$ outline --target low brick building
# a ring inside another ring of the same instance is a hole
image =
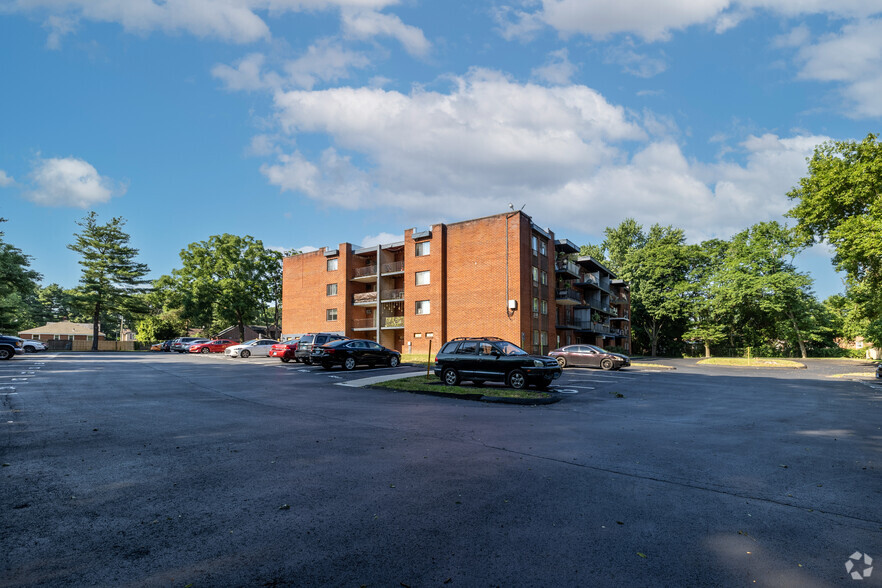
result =
[[[69,341],[91,341],[93,337],[93,323],[75,323],[68,321],[61,321],[59,322],[49,322],[42,326],[26,330],[20,332],[18,336],[25,339],[35,339],[43,341],[60,340]],[[105,336],[103,332],[99,332],[98,337],[99,342],[105,340]]]
[[[349,243],[283,259],[283,312],[282,329],[284,333],[337,332],[351,337],[371,339],[402,352],[422,353],[456,336],[496,336],[518,344],[528,351],[543,353],[562,344],[581,342],[630,348],[627,285],[591,259],[577,257],[578,249],[568,241],[555,241],[554,233],[535,224],[527,214],[519,211],[450,224],[437,224],[425,231],[406,230],[401,242],[356,249]]]

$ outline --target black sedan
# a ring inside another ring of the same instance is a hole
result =
[[[580,344],[571,345],[551,351],[547,354],[556,360],[561,367],[567,366],[600,368],[606,370],[617,370],[623,367],[630,366],[630,358],[624,355],[610,352],[593,345]]]
[[[310,360],[313,365],[320,365],[325,369],[330,369],[336,365],[340,365],[347,370],[351,370],[360,364],[372,367],[379,365],[386,365],[390,367],[397,367],[400,363],[400,353],[384,347],[373,341],[357,339],[353,340],[347,339],[333,341],[312,349]]]

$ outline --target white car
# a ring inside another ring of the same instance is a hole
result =
[[[279,341],[271,339],[255,339],[246,342],[228,347],[224,351],[224,355],[228,357],[239,357],[246,358],[250,356],[268,357],[273,344],[279,343]]]
[[[23,349],[25,353],[34,353],[47,350],[49,348],[42,341],[36,340],[23,340]]]

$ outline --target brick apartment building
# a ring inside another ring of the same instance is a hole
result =
[[[431,340],[433,351],[450,338],[465,336],[496,336],[518,344],[528,351],[542,353],[569,343],[586,343],[630,349],[628,286],[591,257],[578,257],[578,248],[569,241],[556,241],[552,231],[538,227],[527,214],[518,211],[450,224],[436,224],[426,231],[406,230],[402,242],[356,249],[350,243],[284,258],[282,333],[337,332],[355,338],[372,339],[385,346],[409,353],[425,353]]]

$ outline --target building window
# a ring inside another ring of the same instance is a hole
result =
[[[541,335],[540,344],[545,347],[547,347],[548,343],[548,339],[547,332],[542,330]]]
[[[541,255],[547,255],[547,247],[545,241],[541,241],[539,245],[540,245],[540,247],[539,251]]]
[[[333,284],[327,284],[326,288],[327,294],[327,296],[336,296],[338,292],[337,287],[339,286],[335,283],[331,283]]]
[[[56,334],[54,336],[53,334],[53,339],[56,340],[60,340],[60,335]]]
[[[336,271],[338,268],[338,260],[339,259],[336,258],[332,259],[328,259],[327,262],[327,271]]]
[[[415,244],[415,256],[426,256],[430,254],[430,249],[431,241],[425,241],[423,242],[419,242]]]
[[[548,283],[548,276],[547,272],[543,270],[542,272],[541,270],[541,284],[543,285],[547,285]]]
[[[427,337],[425,338],[432,338],[434,337],[434,333],[432,332],[426,332],[425,336]]]
[[[326,312],[326,320],[329,321],[336,321],[337,319],[337,310],[338,309],[335,308],[331,309],[327,309]]]
[[[537,238],[534,234],[531,239],[532,249],[535,253],[538,249],[538,240]]]
[[[539,271],[537,267],[536,266],[532,266],[531,270],[532,280],[535,284],[539,282]]]
[[[420,315],[426,315],[430,314],[430,301],[426,300],[421,301],[415,301],[415,314]]]
[[[534,346],[539,345],[540,340],[539,335],[539,331],[534,329],[533,334],[533,344]]]
[[[414,333],[414,338],[420,338],[422,337],[422,333]]]
[[[415,272],[415,283],[417,286],[430,284],[430,271],[425,271]]]
[[[538,314],[539,310],[539,299],[535,297],[533,299],[533,312]]]
[[[542,300],[541,303],[541,311],[543,315],[547,315],[548,313],[548,304],[546,300]]]

